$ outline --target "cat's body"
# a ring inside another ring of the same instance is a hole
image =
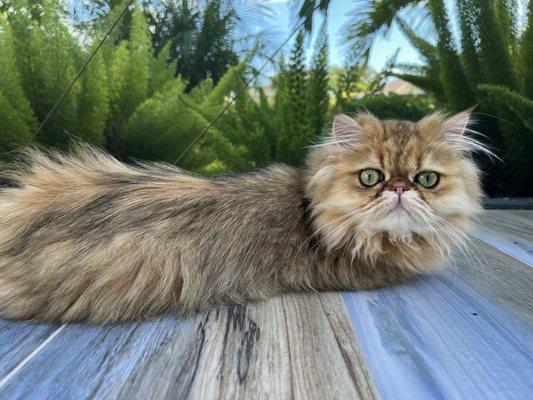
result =
[[[96,323],[146,318],[165,312],[188,313],[226,303],[241,303],[292,290],[319,290],[362,289],[392,284],[427,270],[445,257],[448,251],[442,235],[433,234],[429,228],[413,229],[405,218],[416,218],[417,212],[391,209],[387,215],[395,226],[382,228],[381,213],[391,204],[390,197],[401,190],[395,182],[408,173],[410,156],[402,160],[400,155],[409,150],[422,163],[418,150],[410,149],[410,141],[422,131],[422,124],[382,123],[382,133],[375,132],[377,120],[365,115],[367,136],[372,132],[391,142],[378,151],[377,160],[356,160],[356,152],[369,152],[366,148],[346,147],[338,136],[337,143],[313,149],[305,169],[276,165],[244,175],[204,177],[165,165],[128,166],[103,153],[82,146],[69,156],[31,151],[21,165],[6,174],[16,185],[0,190],[0,315],[20,319],[64,321],[86,319]],[[455,196],[454,201],[469,201],[455,209],[447,204],[443,209],[447,223],[459,229],[466,227],[469,217],[478,211],[480,191],[475,166],[458,150],[455,161],[472,169],[465,176],[469,189]],[[381,162],[384,173],[383,182],[371,189],[358,187],[353,172]],[[374,205],[375,220],[369,221],[370,202],[379,202]],[[443,185],[448,183],[452,173],[442,173]],[[438,155],[439,148],[430,151]]]

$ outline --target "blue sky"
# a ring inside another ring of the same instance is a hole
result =
[[[342,66],[345,53],[343,37],[343,28],[349,18],[348,14],[354,5],[354,0],[332,0],[330,5],[328,18],[329,58],[330,66]],[[412,47],[398,29],[393,28],[389,37],[379,39],[373,47],[369,61],[372,68],[379,71],[384,65],[387,59],[400,47],[400,50],[397,61],[403,63],[421,63],[418,54]],[[293,16],[292,0],[247,0],[252,2],[256,1],[265,4],[272,12],[271,18],[262,25],[265,30],[274,30],[280,43],[290,34],[296,20]],[[316,28],[320,27],[323,21],[323,16],[315,15],[314,24]],[[308,58],[312,55],[314,36],[307,42],[308,48]],[[292,43],[288,43],[283,50],[284,54],[288,54]],[[62,0],[70,6],[80,0]],[[314,29],[315,35],[319,29]]]
[[[343,27],[348,19],[347,13],[350,11],[354,4],[353,0],[333,0],[329,9],[328,24],[328,31],[330,51],[329,57],[330,65],[335,66],[342,66],[344,57],[343,34]],[[373,48],[370,58],[370,66],[377,70],[381,69],[387,60],[394,52],[398,47],[400,50],[397,62],[420,63],[418,54],[407,41],[402,33],[397,29],[393,29],[389,37],[379,39]],[[294,24],[294,20],[290,3],[286,0],[270,0],[268,3],[273,12],[272,21],[270,22],[274,27],[279,29],[283,40],[290,33],[290,29]],[[318,28],[322,23],[322,17],[316,17],[314,23]],[[310,54],[313,48],[312,43],[308,46],[309,50]],[[286,54],[290,48],[290,43],[284,51]]]

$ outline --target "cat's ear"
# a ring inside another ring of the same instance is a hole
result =
[[[355,139],[360,137],[362,133],[362,128],[359,122],[355,119],[348,116],[344,114],[339,114],[333,119],[332,135],[335,142],[341,145],[347,145]]]
[[[468,153],[477,152],[485,153],[487,156],[499,159],[487,145],[474,136],[479,135],[479,133],[471,129],[469,125],[473,123],[472,113],[475,107],[470,108],[453,116],[444,119],[442,123],[440,132],[443,139],[460,150]]]
[[[476,106],[470,108],[461,112],[450,117],[446,118],[443,124],[442,130],[445,134],[449,134],[462,135],[467,131],[468,127],[472,122],[472,114]]]

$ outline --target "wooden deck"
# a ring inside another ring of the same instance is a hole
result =
[[[229,307],[186,319],[168,315],[152,322],[107,326],[32,324],[0,320],[0,399],[210,399],[214,398],[235,399],[374,399],[533,399],[533,211],[489,210],[482,219],[473,239],[474,258],[459,254],[455,263],[439,274],[393,288],[366,292],[325,293],[283,296],[243,307]]]

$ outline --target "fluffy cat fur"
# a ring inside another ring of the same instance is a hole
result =
[[[390,285],[431,270],[449,256],[451,246],[463,236],[472,217],[480,211],[481,190],[477,170],[470,153],[484,148],[465,134],[470,115],[468,111],[449,118],[437,113],[414,123],[403,121],[381,121],[366,112],[353,119],[343,115],[335,117],[332,136],[310,150],[305,167],[300,169],[280,164],[246,174],[204,177],[164,164],[126,165],[100,151],[81,144],[68,155],[31,149],[3,175],[13,184],[0,189],[0,316],[39,321],[69,321],[85,319],[93,323],[146,319],[165,312],[189,313],[227,303],[242,303],[289,291],[364,289]],[[358,179],[359,170],[373,168],[383,171],[385,181],[366,189]],[[419,171],[439,171],[441,181],[435,189],[425,189],[412,180]],[[394,189],[399,182],[406,189],[400,200]]]

